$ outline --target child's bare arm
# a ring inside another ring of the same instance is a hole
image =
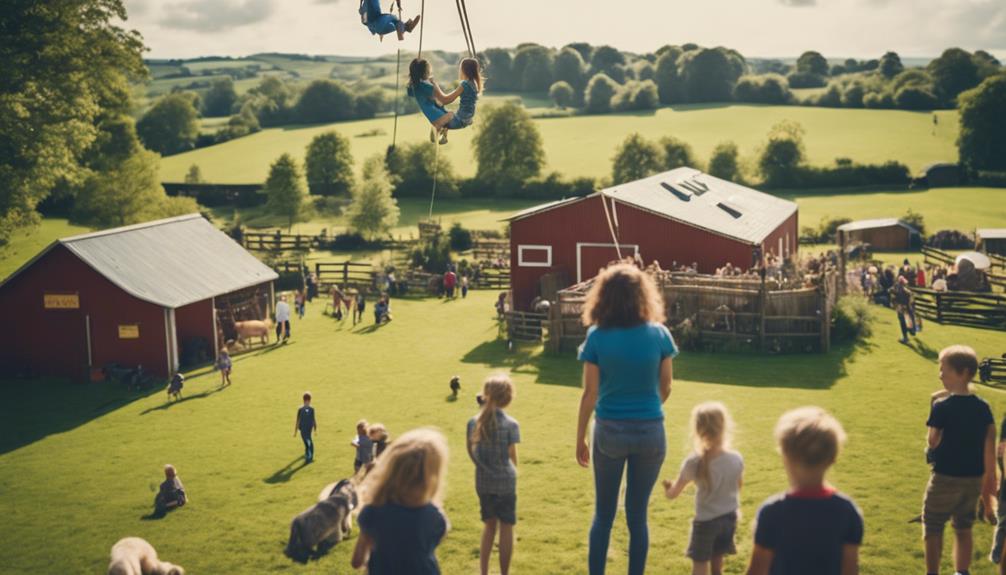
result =
[[[583,363],[583,391],[580,404],[578,417],[576,443],[576,455],[578,463],[583,467],[589,467],[590,451],[587,443],[586,434],[591,414],[595,407],[598,395],[600,374],[598,365],[588,362]]]
[[[663,485],[665,489],[665,494],[668,499],[676,499],[690,482],[691,481],[686,478],[683,470],[676,481],[672,482],[664,480]]]
[[[463,86],[459,84],[459,86],[449,93],[445,94],[441,103],[445,105],[453,102],[462,94],[463,90]]]
[[[769,571],[771,567],[774,556],[774,551],[756,544],[753,549],[750,563],[747,571],[747,575],[769,575]]]
[[[859,571],[859,567],[858,563],[859,557],[858,553],[859,547],[858,545],[846,544],[843,547],[841,570],[841,575],[858,575]]]
[[[659,375],[660,379],[660,391],[661,403],[666,402],[671,392],[673,377],[673,367],[672,358],[668,357],[661,362]]]
[[[996,467],[995,454],[996,432],[994,424],[989,424],[987,432],[984,450],[984,472],[983,497],[990,498],[996,492]],[[991,513],[987,505],[986,512]]]
[[[443,92],[439,85],[431,80],[433,87],[433,91],[434,99],[441,105],[446,105],[454,99],[448,100],[448,95]]]
[[[351,566],[355,569],[360,569],[364,567],[368,560],[373,543],[371,538],[366,533],[361,530],[359,534],[356,546],[355,546],[351,561]]]
[[[937,428],[929,427],[928,430],[928,435],[927,439],[929,449],[935,449],[939,445],[942,439],[942,430]]]

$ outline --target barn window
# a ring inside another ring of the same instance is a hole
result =
[[[518,245],[518,266],[523,267],[551,267],[552,263],[552,246],[548,245]]]
[[[679,190],[670,184],[666,182],[661,182],[660,185],[667,190],[683,201],[690,201],[693,194],[691,192]]]
[[[742,217],[742,212],[735,207],[725,202],[720,202],[716,204],[718,207],[727,213],[732,217],[736,219]]]

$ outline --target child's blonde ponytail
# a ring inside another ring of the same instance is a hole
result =
[[[486,379],[484,383],[482,408],[477,418],[470,442],[475,443],[488,438],[496,431],[496,414],[498,409],[504,408],[510,404],[514,395],[514,386],[511,380],[505,374],[495,374]]]
[[[711,484],[710,463],[710,452],[718,448],[727,449],[729,446],[732,421],[725,405],[720,402],[708,402],[697,405],[692,412],[691,421],[693,448],[700,458],[696,475],[696,484],[707,489]]]

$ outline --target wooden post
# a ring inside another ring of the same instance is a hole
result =
[[[941,293],[937,292],[935,295],[936,313],[937,322],[942,324],[942,316],[941,297]]]
[[[343,286],[349,285],[348,284],[348,278],[349,262],[348,260],[344,262],[343,263]]]
[[[759,336],[759,343],[760,349],[763,353],[767,348],[767,342],[765,330],[766,326],[765,314],[766,304],[766,269],[763,264],[760,270],[759,308],[759,319],[760,323]]]

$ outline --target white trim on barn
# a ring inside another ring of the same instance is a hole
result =
[[[552,267],[552,245],[529,245],[518,245],[518,267]],[[524,249],[533,250],[545,250],[547,255],[545,262],[528,262],[524,260]]]
[[[576,247],[577,273],[577,283],[582,282],[584,279],[582,275],[582,247],[606,247],[615,248],[617,244],[610,243],[577,242]],[[639,254],[639,248],[638,244],[618,244],[618,248],[632,248],[635,256]]]
[[[171,348],[170,337],[169,309],[164,307],[164,325],[165,333],[166,353],[167,371],[169,376],[173,373],[172,368]]]

